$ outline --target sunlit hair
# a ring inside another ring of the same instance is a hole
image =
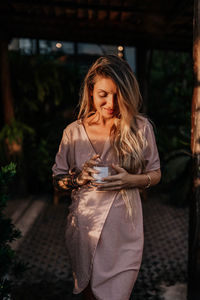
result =
[[[143,149],[143,139],[139,130],[138,129],[136,120],[140,117],[139,110],[142,100],[139,88],[138,83],[128,63],[122,59],[114,55],[107,55],[99,58],[90,68],[84,80],[80,96],[80,109],[78,119],[85,119],[94,111],[91,93],[94,87],[95,80],[98,76],[112,79],[117,88],[117,101],[119,109],[119,112],[116,117],[110,133],[111,141],[113,148],[119,157],[120,165],[121,166],[131,173],[136,173],[139,169],[143,170],[144,166],[144,161],[142,147]],[[127,208],[128,216],[133,217],[134,206],[133,203],[135,189],[131,189],[129,190],[122,190],[122,194]]]

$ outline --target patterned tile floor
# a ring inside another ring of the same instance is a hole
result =
[[[72,295],[72,280],[69,263],[65,249],[64,238],[67,210],[67,205],[65,201],[61,201],[56,207],[52,203],[50,196],[44,208],[38,216],[17,250],[18,257],[22,259],[29,267],[21,280],[18,280],[13,290],[12,300],[69,300],[82,299],[81,295]],[[143,201],[145,244],[143,256],[143,261],[137,282],[132,293],[131,300],[162,300],[162,284],[169,286],[178,283],[187,283],[187,257],[188,223],[188,208],[179,208],[173,207],[166,203],[165,198],[158,198],[150,194],[148,199]]]

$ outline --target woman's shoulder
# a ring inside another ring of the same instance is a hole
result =
[[[146,136],[150,134],[154,134],[155,130],[156,130],[156,126],[154,122],[149,118],[145,116],[140,116],[142,115],[138,116],[137,121],[137,125],[139,130],[141,130],[144,134]]]
[[[147,126],[151,126],[151,122],[149,118],[146,116],[142,115],[138,115],[136,118],[136,122],[138,127],[138,129],[142,129],[146,127]]]
[[[70,135],[70,134],[75,132],[77,129],[78,131],[82,122],[81,120],[77,120],[75,121],[74,121],[66,126],[64,130],[64,132],[66,135]]]

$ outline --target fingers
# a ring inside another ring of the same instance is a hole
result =
[[[93,166],[97,164],[97,160],[99,160],[100,155],[94,155],[88,162],[88,164]]]
[[[94,180],[94,178],[90,175],[91,174],[85,171],[83,171],[81,176],[81,180],[83,180],[85,182]]]
[[[97,165],[97,160],[99,159],[100,155],[94,155],[93,157],[84,163],[82,171],[82,177],[81,175],[82,179],[86,182],[87,181],[94,180],[94,179],[91,175],[91,174],[100,173],[96,170],[92,168]]]
[[[96,159],[100,158],[100,155],[99,154],[95,154],[92,158],[92,159]]]
[[[83,169],[83,171],[87,172],[88,174],[88,172],[93,173],[98,173],[100,172],[88,166],[84,166]]]
[[[99,173],[98,171],[92,168],[86,167],[85,167],[82,172],[82,179],[88,181],[94,181],[95,179],[92,175],[92,174]]]
[[[124,188],[124,185],[120,182],[122,181],[116,181],[114,182],[105,183],[101,184],[98,184],[98,189],[101,190],[107,191],[110,190],[119,190]]]
[[[122,188],[123,185],[121,181],[111,181],[113,182],[104,183],[100,184],[100,187],[104,188],[111,187],[118,187]]]
[[[68,189],[64,182],[62,181],[64,180],[59,180],[58,182],[58,186],[62,189],[67,190]]]
[[[85,175],[84,177],[83,175],[83,180],[90,181],[94,181],[94,178],[93,177],[89,175]]]
[[[98,158],[99,160],[100,155],[94,155],[93,157],[84,163],[84,167],[89,167],[87,166],[91,167],[95,166],[97,163]]]
[[[123,168],[117,165],[112,164],[112,167],[119,173],[125,172],[127,171]]]
[[[107,182],[108,180],[108,182],[120,180],[121,179],[121,175],[119,174],[115,175],[109,176],[103,178],[102,180]]]
[[[99,189],[108,191],[109,190],[118,190],[123,189],[126,185],[126,183],[124,179],[122,178],[124,177],[120,172],[119,174],[106,177],[102,179],[104,182],[98,186]]]
[[[100,172],[92,168],[89,167],[84,170],[88,173],[97,174]]]
[[[93,176],[91,175],[94,174],[99,173],[98,171],[90,167],[84,166],[83,170],[82,171],[82,176],[81,176],[84,181],[93,181],[95,180]]]

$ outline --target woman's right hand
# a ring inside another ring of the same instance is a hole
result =
[[[90,181],[94,181],[95,180],[92,176],[92,174],[97,173],[99,172],[93,169],[93,168],[96,164],[97,166],[97,160],[99,159],[100,155],[94,155],[92,158],[84,163],[83,168],[81,172],[78,176],[76,180],[78,184],[79,185],[81,186],[86,184]]]

